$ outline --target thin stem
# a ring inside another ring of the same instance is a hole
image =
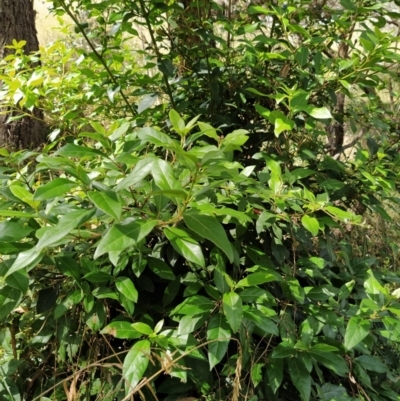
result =
[[[82,34],[85,40],[95,55],[101,63],[107,72],[115,87],[119,87],[118,82],[113,73],[109,67],[106,62],[96,49],[93,44],[88,37],[85,31],[82,27],[75,15],[71,12],[68,6],[66,5],[64,0],[60,0],[61,5],[69,17],[71,18]],[[136,115],[137,113],[135,109],[132,106],[122,89],[120,89],[120,94],[128,108],[131,111],[132,115]]]
[[[161,60],[162,56],[158,48],[157,43],[155,39],[153,28],[150,22],[149,17],[149,13],[146,9],[145,7],[144,0],[139,0],[140,6],[143,16],[145,19],[148,30],[153,46],[153,48],[156,54],[158,60]],[[168,80],[168,78],[165,73],[163,73],[163,77],[165,82],[166,87],[168,96],[169,96],[172,107],[174,109],[176,108],[172,93],[172,90]]]

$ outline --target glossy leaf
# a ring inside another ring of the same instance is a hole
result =
[[[348,368],[347,364],[343,358],[339,355],[335,354],[331,352],[327,352],[321,351],[316,348],[310,350],[310,355],[317,361],[333,371],[336,374],[342,377],[346,377],[348,373]]]
[[[182,187],[179,181],[175,179],[174,175],[173,170],[169,164],[163,160],[159,159],[155,159],[152,165],[151,172],[153,176],[155,184],[162,190],[182,190]]]
[[[150,233],[157,224],[157,222],[153,220],[137,220],[127,224],[114,224],[111,228],[100,241],[97,246],[94,257],[97,258],[106,253],[121,251],[131,247],[135,246]]]
[[[56,178],[48,183],[41,186],[36,190],[32,199],[42,201],[55,198],[63,195],[67,192],[79,185],[77,183],[64,178]]]
[[[188,212],[184,214],[184,220],[189,229],[193,230],[197,234],[213,243],[223,251],[232,263],[234,256],[232,248],[225,231],[222,226],[216,218],[211,216],[201,215],[195,212]]]
[[[304,215],[301,220],[304,227],[305,228],[314,236],[317,236],[319,231],[319,223],[317,219],[313,217],[307,216],[309,215]]]
[[[22,298],[22,292],[10,286],[4,286],[0,291],[0,319],[3,319],[17,307],[19,303]]]
[[[96,300],[98,301],[95,301],[94,305],[90,312],[86,315],[86,325],[94,332],[96,332],[100,330],[103,326],[105,322],[106,318],[106,312],[103,304],[101,300]]]
[[[18,241],[24,238],[32,232],[33,228],[26,226],[21,222],[4,221],[0,223],[0,241],[7,242]]]
[[[15,289],[20,290],[23,295],[27,292],[29,284],[29,278],[28,273],[24,270],[19,270],[10,275],[7,276],[5,280],[6,284]]]
[[[283,380],[284,368],[284,360],[280,358],[279,359],[271,358],[268,363],[266,367],[266,370],[268,379],[268,383],[273,393],[276,394],[277,391],[281,385]]]
[[[353,348],[363,340],[369,334],[370,330],[370,321],[358,316],[353,316],[349,321],[346,328],[345,336],[344,341],[344,345],[347,350],[351,350]]]
[[[186,315],[193,315],[211,311],[215,307],[214,303],[210,299],[200,295],[194,295],[194,296],[187,298],[172,311],[171,310],[171,315],[177,314]]]
[[[120,190],[134,186],[139,183],[143,180],[149,175],[152,170],[152,165],[155,159],[154,156],[149,156],[149,157],[141,159],[135,166],[133,170],[116,185],[115,190],[117,192],[121,191]]]
[[[187,232],[181,229],[174,227],[168,227],[163,230],[166,236],[175,250],[188,261],[196,264],[204,268],[205,266],[205,262],[201,247],[198,242],[191,238]]]
[[[89,199],[94,203],[96,207],[103,211],[118,221],[121,219],[122,209],[122,205],[117,196],[114,192],[110,191],[99,192],[95,191],[91,191],[87,193]]]
[[[251,321],[262,331],[263,335],[275,335],[275,336],[279,335],[278,325],[270,319],[265,317],[262,312],[256,309],[245,309],[243,312],[243,317]]]
[[[242,301],[239,295],[234,292],[230,292],[223,295],[223,308],[224,314],[231,328],[233,333],[235,333],[238,331],[242,321],[243,311]]]
[[[123,367],[123,376],[125,383],[125,391],[127,395],[132,391],[133,391],[142,378],[146,370],[149,363],[150,355],[150,342],[147,340],[142,340],[135,343],[126,356],[124,360]]]
[[[76,145],[71,143],[68,143],[68,144],[64,146],[56,152],[56,154],[62,156],[67,157],[78,158],[82,158],[86,157],[91,158],[101,156],[105,157],[105,154],[95,149],[85,146]]]
[[[19,253],[17,257],[14,261],[12,265],[5,275],[7,277],[16,272],[22,269],[26,269],[28,271],[35,267],[39,263],[43,257],[43,253],[35,247],[29,250]]]
[[[96,271],[92,271],[84,275],[83,278],[92,283],[96,284],[101,283],[105,283],[111,280],[113,278],[110,274],[103,271],[98,270]]]
[[[184,120],[180,117],[179,113],[173,109],[171,109],[169,113],[169,117],[172,124],[173,129],[180,135],[183,136],[184,134],[185,124]]]
[[[213,316],[210,320],[207,327],[207,341],[211,341],[208,346],[208,355],[210,370],[217,364],[220,362],[225,355],[227,351],[230,340],[231,334],[229,326],[224,316],[220,313]]]
[[[173,280],[175,279],[175,275],[172,270],[165,262],[160,259],[149,257],[147,260],[150,269],[158,276],[164,279],[169,280]]]
[[[311,393],[311,377],[303,363],[300,359],[296,358],[291,358],[289,364],[289,372],[293,385],[296,387],[300,394],[302,401],[309,401]]]
[[[142,334],[146,335],[150,335],[153,334],[153,330],[148,324],[141,322],[135,322],[137,323],[133,323],[132,326],[135,330]]]
[[[257,272],[255,273],[249,274],[248,276],[241,280],[237,283],[237,287],[251,287],[257,285],[264,284],[269,282],[276,281],[278,280],[276,274],[275,274],[271,272]]]
[[[151,127],[144,127],[137,131],[138,136],[142,141],[149,142],[157,146],[163,147],[167,146],[173,148],[179,146],[177,141],[174,140],[169,136]]]
[[[35,209],[39,206],[40,203],[41,202],[33,199],[33,194],[30,192],[25,188],[19,185],[11,185],[9,188],[13,195],[18,198],[23,202]]]
[[[139,302],[138,301],[138,292],[134,285],[132,281],[127,277],[120,276],[115,280],[115,284],[118,291],[121,293],[128,299],[135,303]]]
[[[209,313],[202,313],[204,314],[196,315],[186,315],[182,317],[179,323],[178,330],[178,334],[181,335],[189,334],[200,328],[205,322],[209,315]]]
[[[39,241],[37,245],[37,249],[42,249],[56,243],[60,240],[64,238],[67,234],[75,228],[78,227],[93,216],[94,211],[89,209],[90,210],[76,210],[71,212],[66,215],[62,216],[59,221],[55,226],[48,227],[44,227],[41,232]]]

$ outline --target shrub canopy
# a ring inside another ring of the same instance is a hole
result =
[[[398,205],[399,161],[397,20],[400,15],[389,1],[345,0],[339,2],[293,0],[246,6],[240,2],[223,6],[212,0],[185,2],[155,0],[78,2],[52,1],[55,14],[68,14],[76,24],[76,36],[42,49],[38,55],[25,55],[22,42],[12,44],[15,53],[1,61],[1,105],[14,108],[13,119],[28,114],[35,107],[42,108],[53,127],[49,143],[41,152],[0,150],[0,277],[0,398],[6,400],[128,400],[133,394],[142,399],[271,400],[399,400],[400,278],[393,259],[372,255],[364,214],[390,222],[392,205]],[[357,229],[362,240],[350,241],[348,233]],[[31,65],[39,56],[42,64]]]

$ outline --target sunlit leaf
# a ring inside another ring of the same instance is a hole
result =
[[[149,363],[150,355],[150,342],[147,340],[142,340],[135,343],[126,356],[124,360],[123,367],[123,375],[125,383],[125,391],[128,395],[135,388],[142,378],[146,370]]]

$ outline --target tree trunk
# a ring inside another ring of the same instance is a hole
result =
[[[12,42],[14,39],[18,41],[25,40],[26,44],[24,49],[26,53],[37,51],[39,47],[35,25],[35,12],[33,9],[33,0],[0,0],[0,59],[6,57],[11,50],[4,47]],[[33,149],[43,144],[46,139],[46,128],[43,122],[43,113],[38,110],[34,110],[33,114],[34,118],[27,117],[11,122],[7,122],[9,115],[0,115],[0,147],[5,147],[13,149]]]

